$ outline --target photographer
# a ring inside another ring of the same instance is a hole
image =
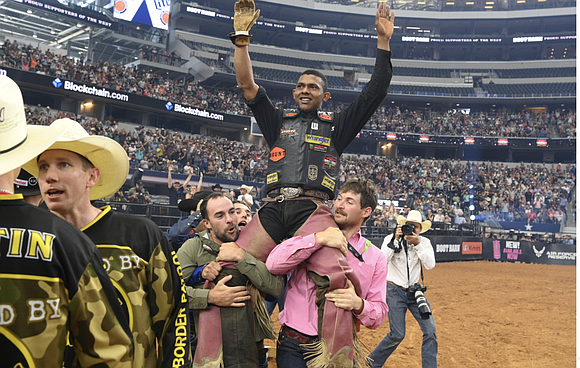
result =
[[[422,271],[422,264],[427,269],[435,268],[435,256],[430,240],[419,235],[429,230],[432,224],[429,220],[423,221],[419,211],[411,210],[406,218],[398,215],[395,233],[386,237],[381,249],[386,256],[388,264],[387,287],[387,293],[388,317],[391,330],[368,357],[373,359],[372,367],[381,367],[405,337],[406,326],[405,321],[407,309],[411,312],[419,324],[423,333],[422,354],[422,367],[437,367],[437,358],[438,346],[436,334],[436,329],[429,302],[425,298],[423,293],[427,289],[418,282],[423,278]]]
[[[144,188],[143,183],[142,181],[137,181],[134,187],[129,190],[127,198],[132,202],[146,204],[146,203],[150,203],[150,199],[148,190]]]

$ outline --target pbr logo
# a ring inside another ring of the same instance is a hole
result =
[[[309,165],[308,170],[308,176],[309,180],[314,181],[317,179],[318,175],[318,167],[315,165]]]

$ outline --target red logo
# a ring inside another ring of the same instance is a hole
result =
[[[462,245],[462,254],[482,254],[482,242],[463,242]]]
[[[326,114],[320,114],[319,117],[324,120],[332,120],[332,117]]]
[[[272,149],[270,153],[270,160],[277,162],[284,158],[285,156],[285,149],[278,147],[276,147]]]
[[[285,114],[286,117],[290,117],[295,116],[299,113],[296,112],[289,112]]]

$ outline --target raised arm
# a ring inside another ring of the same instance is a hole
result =
[[[200,169],[200,176],[197,187],[197,191],[196,192],[202,191],[201,190],[203,182],[203,173]],[[192,171],[193,173],[193,169],[192,167]]]
[[[190,169],[190,172],[185,181],[183,185],[183,187],[187,186],[187,185],[189,182],[193,174],[194,170],[194,169],[192,166]]]
[[[172,182],[172,174],[173,166],[171,165],[169,165],[168,170],[168,189],[172,187],[173,183]]]
[[[376,31],[378,36],[377,47],[386,51],[390,51],[390,39],[392,36],[394,31],[394,27],[395,13],[391,11],[390,6],[388,6],[384,3],[380,3],[378,9],[376,13],[375,24]]]
[[[248,101],[252,100],[256,96],[259,87],[254,80],[252,66],[248,48],[250,41],[250,35],[249,31],[257,19],[260,11],[255,9],[255,5],[253,0],[240,0],[235,3],[234,20],[234,27],[235,31],[229,35],[235,45],[234,64],[238,86]]]

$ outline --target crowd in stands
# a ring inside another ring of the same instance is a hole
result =
[[[23,45],[6,40],[0,49],[0,64],[32,72],[45,74],[116,90],[148,96],[157,99],[172,101],[195,107],[232,114],[245,115],[251,114],[242,97],[235,88],[224,88],[206,87],[192,81],[176,80],[136,68],[102,61],[91,63],[57,54],[47,50],[43,51],[30,45]],[[521,111],[510,111],[506,109],[466,113],[460,110],[442,111],[431,109],[403,110],[383,104],[371,118],[365,129],[406,133],[416,133],[438,135],[482,136],[495,137],[576,138],[576,110],[559,110],[537,113],[529,110]],[[272,100],[280,108],[295,108],[295,103],[288,91],[288,96]],[[332,99],[323,106],[330,111],[339,111],[345,107],[345,103]],[[148,53],[146,58],[153,58],[152,53]],[[156,55],[156,60],[165,56]]]
[[[379,215],[375,213],[374,220],[392,229],[398,214],[393,205],[396,200],[399,204],[404,203],[408,208],[422,211],[424,217],[434,222],[456,227],[469,221],[469,215],[485,215],[487,220],[541,223],[560,223],[564,220],[568,204],[575,206],[574,194],[576,181],[576,169],[574,165],[548,167],[544,164],[522,164],[512,167],[500,163],[482,162],[462,162],[458,160],[433,160],[414,158],[404,158],[396,159],[371,156],[363,158],[359,156],[348,156],[342,163],[344,171],[340,174],[340,182],[351,176],[363,176],[371,178],[378,184],[381,190],[381,198],[391,203],[381,210]],[[475,206],[475,210],[470,210],[471,203]]]
[[[520,164],[515,166],[500,163],[480,162],[464,162],[457,160],[436,160],[413,158],[390,158],[377,156],[344,155],[339,181],[339,186],[351,177],[369,177],[379,186],[380,197],[385,203],[370,219],[370,225],[391,229],[399,212],[395,210],[395,203],[401,208],[418,209],[431,221],[455,227],[468,222],[470,214],[487,216],[499,221],[515,221],[539,223],[560,223],[564,220],[567,205],[575,206],[576,165]],[[268,153],[266,146],[251,145],[222,138],[193,135],[150,127],[138,126],[131,130],[120,128],[117,122],[103,121],[63,112],[51,112],[39,107],[27,107],[28,123],[46,125],[58,118],[68,117],[79,121],[89,133],[107,136],[119,142],[126,150],[132,167],[167,172],[169,166],[174,165],[179,173],[188,173],[192,166],[197,167],[206,176],[238,181],[263,183],[267,167]],[[475,204],[476,210],[470,211],[470,204]]]

